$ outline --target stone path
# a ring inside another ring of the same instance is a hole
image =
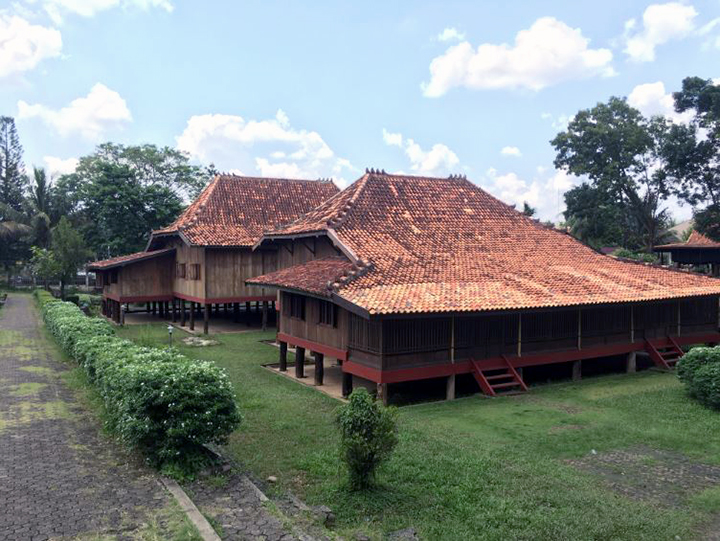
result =
[[[24,295],[10,295],[6,304],[0,311],[0,541],[19,541],[45,539],[196,539],[196,532],[190,527],[170,496],[159,485],[151,472],[98,433],[98,424],[76,402],[73,394],[60,376],[69,368],[54,359],[46,340],[42,337],[32,297]]]

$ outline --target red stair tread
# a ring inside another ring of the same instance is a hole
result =
[[[516,386],[520,386],[520,383],[516,381],[515,381],[510,382],[497,384],[492,385],[492,388],[495,389],[510,387]]]

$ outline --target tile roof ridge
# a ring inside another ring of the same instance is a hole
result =
[[[707,275],[687,269],[663,265],[659,263],[648,262],[639,260],[616,256],[611,254],[599,254],[624,263],[629,263],[641,266],[655,268],[687,275],[696,275],[714,279],[720,279],[720,278],[711,275]]]
[[[335,215],[326,220],[326,227],[335,230],[343,223],[352,209],[356,204],[361,194],[363,193],[371,174],[367,173],[352,185],[356,186],[351,196],[342,208],[338,210]]]
[[[367,262],[359,258],[352,266],[351,270],[343,272],[343,273],[328,281],[327,286],[328,291],[332,293],[338,293],[340,289],[346,286],[353,281],[364,276],[374,269],[374,264],[371,262]]]
[[[189,227],[197,222],[208,201],[216,189],[222,177],[223,178],[221,174],[217,174],[200,195],[196,201],[198,204],[193,211],[193,215],[188,224],[183,224],[178,227],[178,231],[185,231]]]
[[[229,172],[219,172],[216,176],[225,178],[226,179],[236,179],[259,180],[279,181],[286,182],[300,182],[307,183],[334,184],[334,179],[331,177],[319,177],[315,179],[281,177],[270,177],[240,174]]]

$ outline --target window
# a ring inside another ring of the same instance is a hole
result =
[[[111,278],[110,282],[113,284],[117,283],[118,281],[118,271],[117,269],[111,271]]]
[[[305,320],[306,306],[306,299],[304,296],[292,294],[290,297],[290,317]]]
[[[328,301],[324,301],[320,300],[319,304],[318,323],[324,325],[333,326],[331,327],[337,328],[338,311],[338,306]]]
[[[201,276],[200,264],[194,263],[189,265],[189,279],[192,280],[200,280]]]
[[[185,278],[186,276],[186,264],[184,263],[180,263],[176,264],[176,277],[179,278]]]
[[[96,287],[103,287],[104,283],[104,274],[101,272],[96,272]]]

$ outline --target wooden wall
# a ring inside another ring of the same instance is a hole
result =
[[[257,276],[277,270],[277,250],[252,250],[248,248],[237,248],[227,249],[205,248],[206,281],[207,285],[206,298],[221,298],[271,296],[275,294],[271,289],[245,285],[245,280]]]
[[[337,313],[338,317],[337,328],[319,323],[319,313],[320,299],[306,296],[305,320],[290,316],[289,311],[289,293],[281,293],[280,329],[284,333],[299,338],[319,343],[342,350],[348,349],[348,323],[349,315],[347,311],[338,306]]]
[[[278,243],[277,269],[282,269],[316,259],[342,255],[340,251],[332,245],[331,241],[326,236],[322,236],[317,238],[311,238],[292,240],[285,240]]]
[[[168,296],[172,294],[172,283],[174,258],[172,254],[134,263],[120,268],[119,279],[122,297]]]
[[[202,299],[206,298],[206,267],[205,263],[206,255],[206,249],[203,247],[189,246],[179,239],[175,239],[168,245],[176,247],[175,264],[185,263],[186,267],[185,278],[175,276],[174,270],[172,277],[172,287],[174,292],[183,296],[187,296]],[[196,280],[190,280],[190,264],[199,264],[201,269],[200,274],[200,278]]]

